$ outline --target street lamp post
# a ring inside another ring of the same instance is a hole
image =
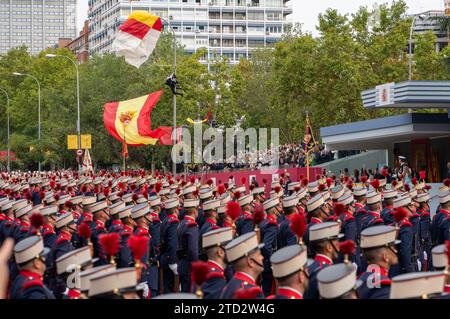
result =
[[[412,79],[412,47],[413,43],[412,42],[413,38],[414,26],[417,18],[421,19],[419,20],[423,20],[427,17],[426,16],[425,14],[421,14],[419,15],[414,17],[412,21],[410,29],[409,44],[409,54],[408,67],[409,65],[408,80],[411,81]]]
[[[77,134],[78,146],[78,150],[81,150],[81,135],[80,114],[80,94],[79,75],[79,71],[78,64],[73,60],[67,56],[63,55],[51,54],[45,54],[46,58],[51,58],[60,57],[64,58],[68,60],[75,66],[76,71],[76,75],[77,103]],[[79,171],[81,171],[81,163],[78,164],[79,168]]]
[[[9,96],[6,90],[0,88],[0,91],[4,93],[7,99],[7,105],[6,109],[7,119],[7,171],[10,172],[10,124],[9,105]]]
[[[30,74],[26,74],[17,72],[13,72],[13,75],[18,76],[26,76],[30,77],[37,83],[38,87],[38,136],[39,150],[41,147],[41,87],[40,83],[36,77]],[[38,170],[40,174],[41,171],[41,163],[39,159],[38,166]],[[38,151],[41,153],[41,150]]]
[[[174,54],[173,63],[173,75],[176,75],[177,65],[177,47],[176,34],[173,28],[168,19],[161,19],[167,23],[172,33],[174,38],[173,41],[173,56]],[[173,94],[173,145],[177,144],[176,143],[177,137],[176,131],[177,133],[176,111],[177,113],[177,99],[176,94]],[[175,178],[176,174],[176,163],[175,159],[172,159],[172,174]]]

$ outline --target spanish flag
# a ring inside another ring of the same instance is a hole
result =
[[[108,132],[115,138],[123,143],[123,152],[128,153],[126,145],[136,146],[149,145],[155,145],[160,138],[163,142],[167,140],[167,134],[170,138],[173,130],[169,127],[159,127],[153,131],[151,128],[151,112],[163,93],[163,89],[156,92],[130,100],[118,102],[107,103],[104,107],[104,125]]]
[[[162,21],[158,16],[154,16],[145,11],[138,10],[132,12],[132,13],[125,22],[121,25],[112,45],[112,49],[116,54],[118,56],[123,56],[128,63],[138,68],[149,58],[156,46],[162,29]]]

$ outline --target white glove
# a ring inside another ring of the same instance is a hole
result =
[[[142,282],[137,285],[138,290],[139,289],[142,289],[142,295],[143,299],[148,299],[149,293],[150,295],[150,290],[148,284],[144,282]]]
[[[420,260],[417,260],[418,268],[419,273],[422,269],[422,264]]]
[[[175,275],[178,275],[177,268],[177,264],[169,264],[169,267]]]

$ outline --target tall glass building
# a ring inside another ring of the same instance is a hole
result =
[[[9,49],[26,44],[32,54],[36,54],[45,49],[57,45],[60,38],[74,38],[77,36],[76,29],[76,6],[77,0],[0,0],[0,53],[6,53]]]
[[[192,53],[201,48],[207,48],[209,59],[213,59],[216,55],[226,56],[231,63],[236,63],[242,58],[249,58],[255,48],[270,47],[280,40],[287,27],[291,26],[292,1],[280,0],[142,0],[138,1],[120,0],[89,0],[89,14],[90,28],[89,45],[91,54],[102,53],[110,50],[113,40],[118,28],[126,19],[132,10],[144,10],[170,20],[179,41],[188,53]]]

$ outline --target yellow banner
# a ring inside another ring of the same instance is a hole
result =
[[[67,142],[68,150],[77,150],[78,148],[78,140],[77,135],[68,135],[67,138]],[[86,149],[90,149],[92,148],[92,144],[91,135],[89,134],[85,135],[81,135],[81,149],[85,150]]]

